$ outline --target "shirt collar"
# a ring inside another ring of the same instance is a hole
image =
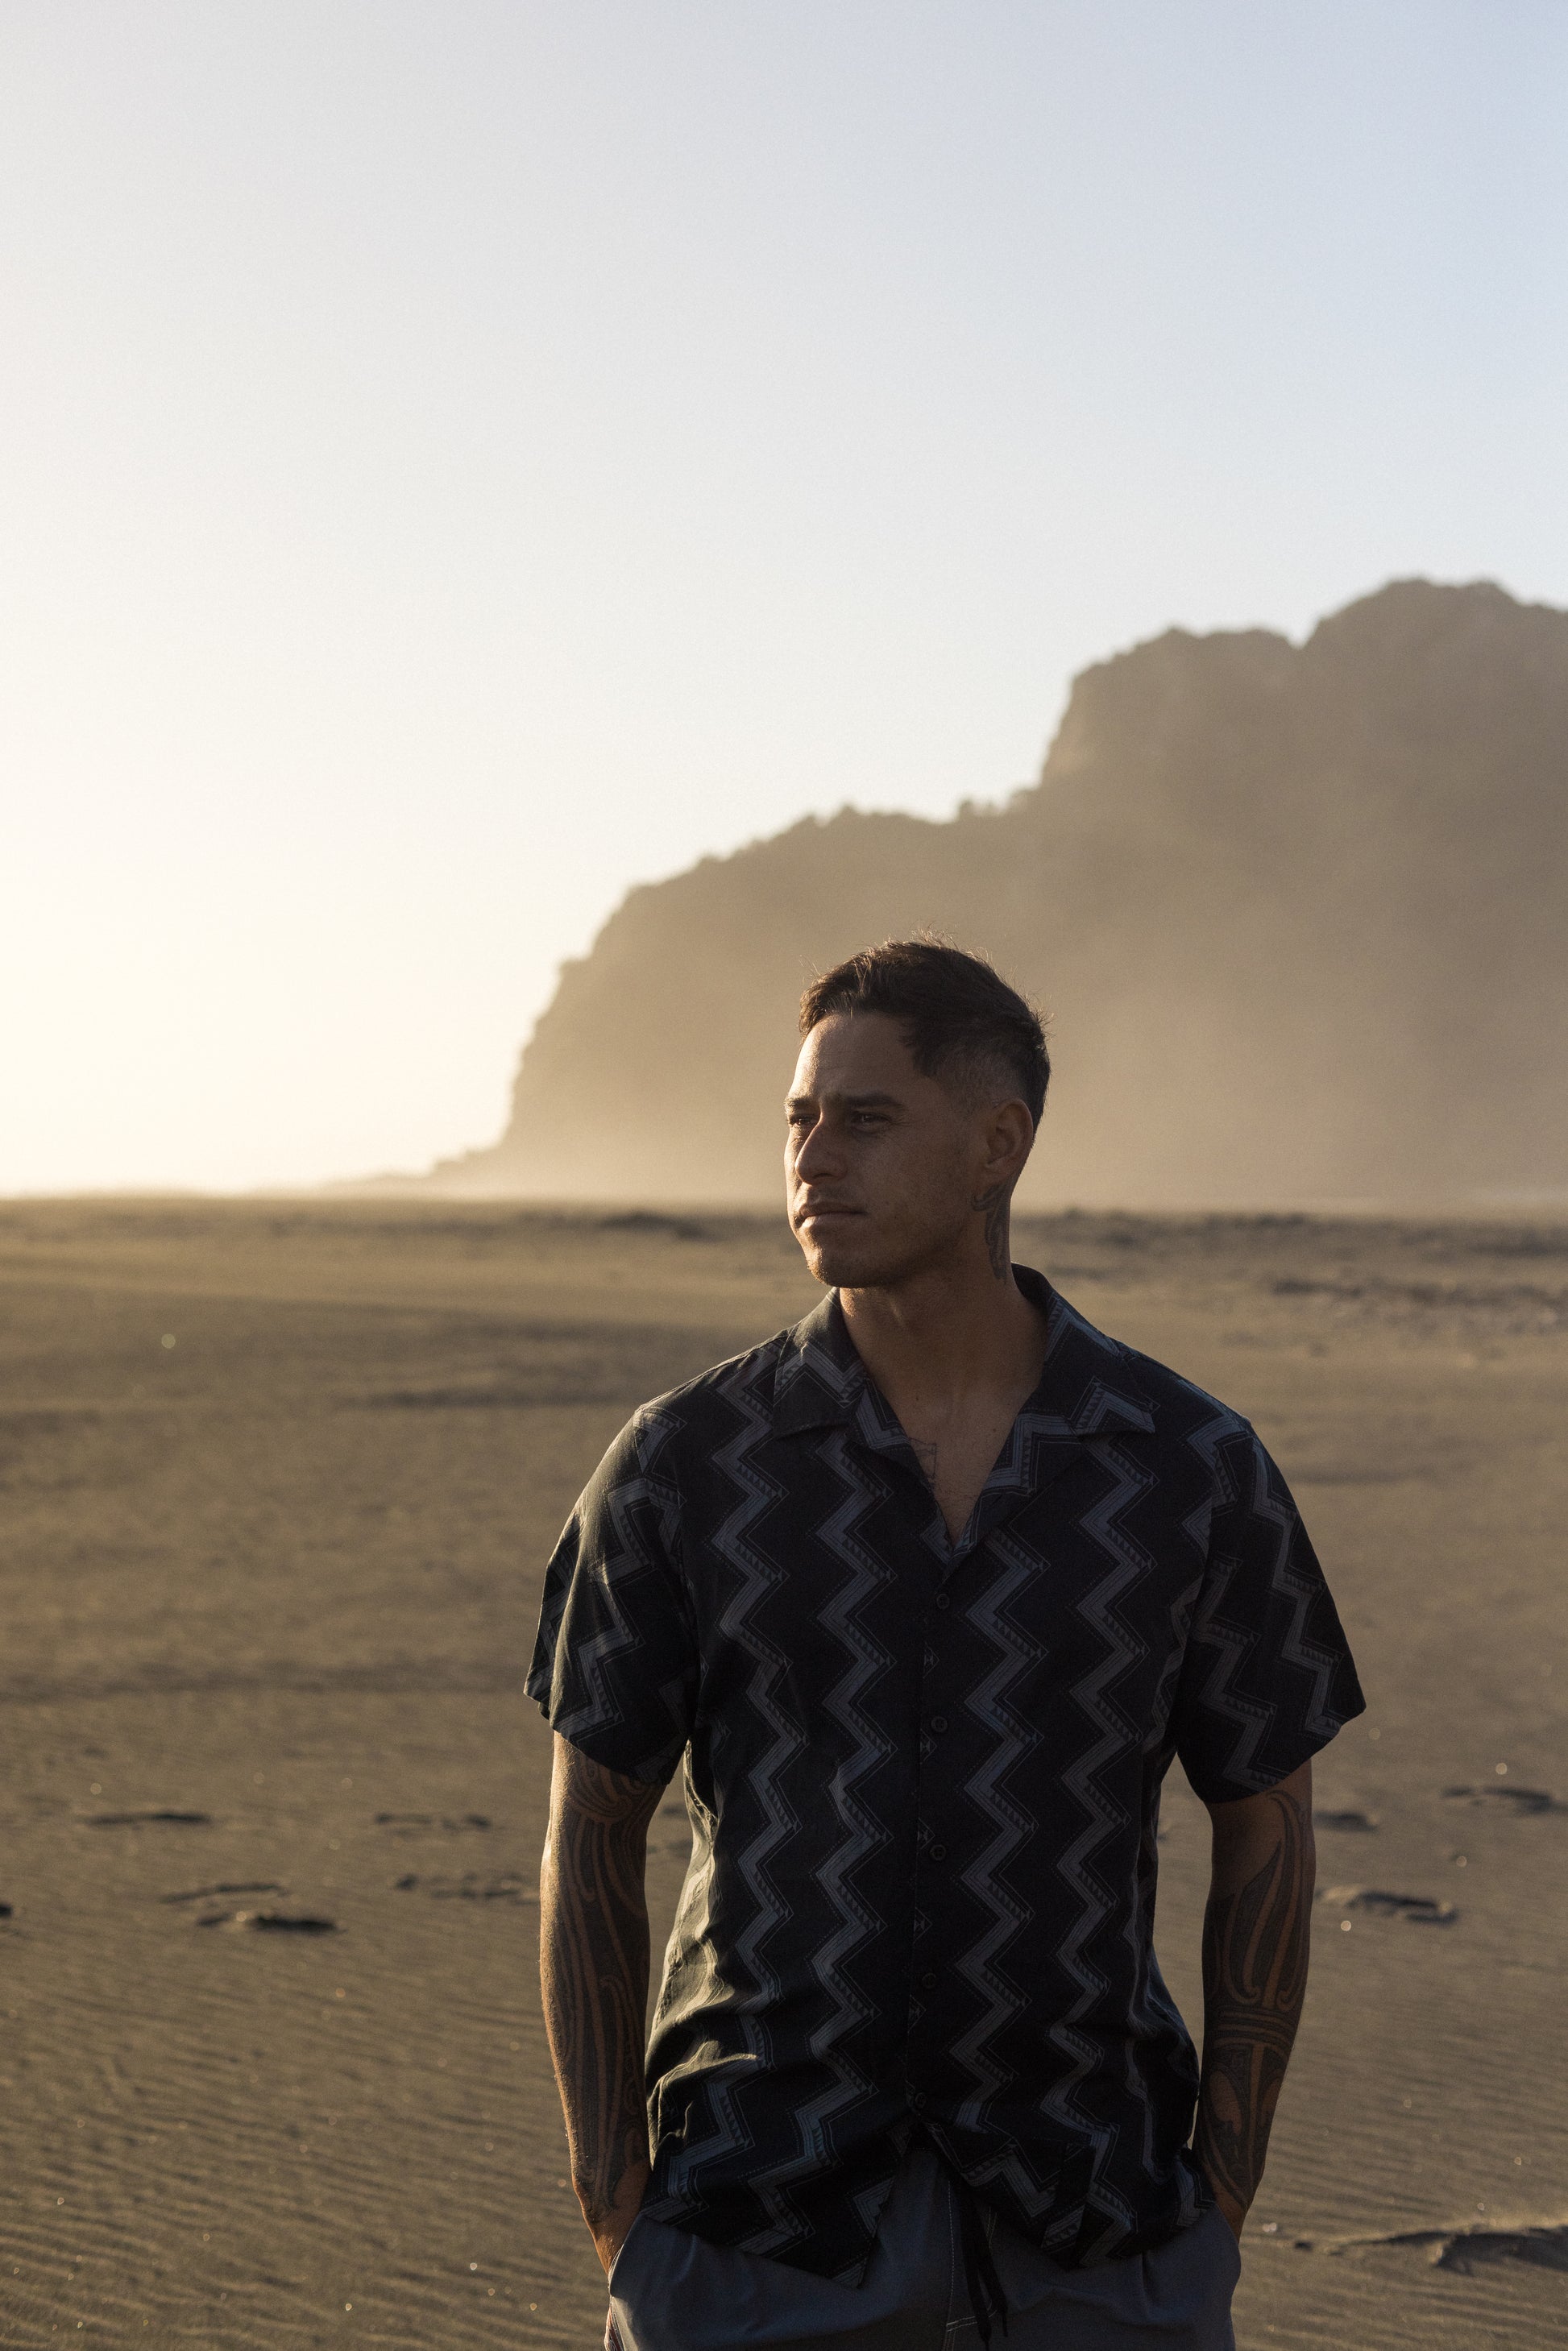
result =
[[[1013,1275],[1024,1295],[1046,1314],[1046,1355],[1040,1382],[1019,1416],[1034,1438],[1080,1439],[1126,1432],[1152,1433],[1156,1424],[1130,1352],[1096,1329],[1036,1271],[1016,1265]],[[787,1435],[852,1421],[872,1383],[851,1337],[836,1290],[784,1338],[775,1380],[772,1414],[775,1434]]]

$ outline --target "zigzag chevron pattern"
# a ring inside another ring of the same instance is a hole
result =
[[[612,1770],[660,1780],[684,1758],[695,1852],[669,1949],[648,2060],[656,2163],[648,2210],[714,2239],[851,2282],[862,2273],[892,2175],[917,2122],[999,2213],[1061,2260],[1089,2264],[1154,2243],[1195,2216],[1199,2193],[1186,2155],[1197,2064],[1151,1950],[1159,1787],[1175,1755],[1203,1798],[1220,1802],[1273,1784],[1362,1706],[1339,1622],[1287,1488],[1247,1423],[1211,1397],[1098,1332],[1037,1277],[1017,1274],[1047,1319],[1046,1365],[956,1544],[895,1416],[865,1374],[835,1299],[800,1326],[643,1409],[601,1464],[550,1564],[529,1687],[557,1728]]]

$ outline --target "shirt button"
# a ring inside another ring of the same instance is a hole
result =
[[[915,2109],[923,2109],[927,2104],[926,2095],[915,2089],[909,2094],[909,2103]]]
[[[941,1863],[946,1856],[946,1846],[940,1843],[935,1843],[928,1848],[929,1857],[933,1862]]]
[[[933,1733],[939,1735],[945,1733],[948,1727],[947,1719],[945,1716],[938,1714],[930,1718],[929,1727]]]
[[[919,1980],[921,1988],[928,1991],[936,1988],[938,1981],[937,1972],[928,1970],[922,1973]]]
[[[936,1595],[934,1604],[936,1609],[946,1611],[950,1605],[950,1596],[946,1591],[941,1591]]]

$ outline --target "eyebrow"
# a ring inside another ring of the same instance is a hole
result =
[[[791,1095],[786,1100],[785,1110],[789,1111],[806,1107],[814,1101],[822,1100],[849,1110],[873,1108],[902,1108],[905,1106],[901,1098],[891,1092],[873,1091],[850,1094],[830,1093],[821,1097],[807,1095]]]

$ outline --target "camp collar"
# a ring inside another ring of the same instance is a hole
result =
[[[1020,1290],[1047,1318],[1047,1347],[1040,1379],[1019,1413],[1037,1439],[1080,1439],[1155,1430],[1153,1411],[1131,1353],[1094,1327],[1035,1270],[1014,1265],[1013,1275]],[[872,1400],[891,1421],[894,1416],[873,1384],[851,1335],[837,1290],[782,1338],[774,1384],[772,1418],[777,1436],[862,1420],[862,1405]]]

